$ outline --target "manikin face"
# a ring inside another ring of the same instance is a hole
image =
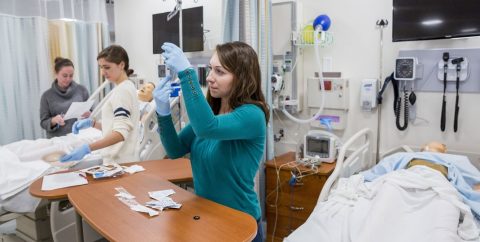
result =
[[[209,68],[209,73],[206,79],[208,84],[209,91],[211,96],[215,98],[220,98],[224,99],[229,97],[231,92],[234,75],[226,70],[221,64],[218,57],[217,53],[215,52],[210,61]]]
[[[56,72],[56,77],[58,85],[60,88],[65,89],[69,87],[72,81],[73,81],[74,69],[72,66],[65,66],[61,68],[57,74]]]
[[[152,95],[153,91],[155,88],[153,84],[151,83],[146,83],[138,92],[138,98],[139,100],[144,102],[148,102],[152,101],[153,97]]]
[[[446,153],[447,150],[446,145],[435,141],[433,141],[423,146],[422,151],[433,152]]]
[[[106,61],[104,58],[100,58],[98,61],[101,70],[101,74],[108,80],[112,82],[117,83],[124,80],[119,80],[122,75],[124,71],[124,63],[123,61],[118,64],[111,62]]]

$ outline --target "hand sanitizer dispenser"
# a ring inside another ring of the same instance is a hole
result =
[[[360,97],[360,104],[362,108],[363,111],[368,112],[372,111],[376,106],[377,83],[377,79],[364,79],[361,84]]]

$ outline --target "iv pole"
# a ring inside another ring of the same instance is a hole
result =
[[[376,22],[376,26],[380,29],[380,35],[379,56],[379,87],[381,88],[382,84],[383,66],[383,31],[388,25],[388,20],[384,19],[381,19]],[[376,162],[377,164],[380,160],[380,142],[381,120],[381,110],[382,108],[380,103],[378,104],[377,125],[377,129],[376,150]]]
[[[182,51],[183,49],[183,23],[182,4],[182,0],[176,0],[177,3],[173,10],[167,15],[167,21],[170,21],[175,15],[179,13],[179,47]],[[182,121],[182,111],[178,112],[178,117],[180,129],[183,128]],[[182,110],[181,102],[179,101],[178,106],[179,104],[179,109]],[[174,73],[174,76],[172,76],[174,80],[177,78],[175,77],[177,73]]]
[[[176,0],[177,3],[175,7],[167,16],[167,21],[170,21],[178,12],[179,14],[179,45],[180,49],[183,49],[183,27],[182,0]]]

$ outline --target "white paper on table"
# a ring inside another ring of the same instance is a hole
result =
[[[63,117],[64,120],[68,120],[70,119],[77,118],[81,117],[84,113],[90,111],[90,109],[93,105],[94,104],[94,100],[89,100],[91,101],[79,102],[72,102],[67,112]]]
[[[145,171],[145,170],[142,166],[138,165],[132,165],[132,166],[125,168],[124,171],[130,173],[128,174],[133,174],[141,171]]]
[[[43,177],[42,187],[41,190],[43,191],[47,191],[61,188],[74,186],[88,184],[88,183],[87,179],[83,177],[78,173],[73,172],[69,172],[67,173],[63,173],[48,175]]]
[[[165,190],[161,190],[157,191],[149,192],[148,193],[150,197],[157,200],[161,200],[165,197],[167,197],[173,194],[175,194],[175,191],[172,189],[169,189]]]

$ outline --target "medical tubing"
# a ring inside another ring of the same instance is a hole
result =
[[[447,69],[448,65],[446,64],[444,64],[444,81],[443,98],[442,102],[441,119],[441,130],[442,132],[445,131],[446,121],[446,92],[447,74]]]
[[[404,91],[404,120],[403,127],[400,123],[401,104],[401,97],[397,98],[397,104],[395,108],[396,123],[396,127],[401,131],[405,130],[408,126],[408,112],[409,114],[408,107],[408,92],[406,91]]]
[[[319,69],[320,90],[321,102],[320,107],[316,114],[312,117],[309,119],[299,119],[290,114],[285,108],[284,104],[283,107],[282,111],[286,117],[295,122],[302,124],[306,124],[317,120],[320,116],[323,111],[325,102],[324,84],[323,73],[321,67],[321,65],[319,53],[319,47],[318,38],[319,32],[318,28],[317,28],[314,33],[315,39],[315,46],[314,44],[316,61]]]

